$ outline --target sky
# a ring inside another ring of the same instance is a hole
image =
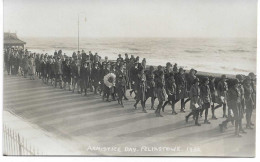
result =
[[[78,31],[78,14],[80,19],[79,24],[80,37],[252,37],[256,38],[257,28],[257,0],[94,0],[54,0],[50,1],[44,0],[4,0],[4,32],[15,32],[22,37],[77,37]]]

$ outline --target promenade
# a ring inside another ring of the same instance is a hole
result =
[[[90,93],[86,96],[66,91],[43,84],[40,79],[32,80],[18,76],[11,76],[4,74],[4,90],[3,94],[4,98],[4,110],[9,112],[29,123],[37,126],[37,128],[49,134],[51,138],[58,139],[63,142],[63,146],[69,148],[73,146],[81,155],[132,156],[221,156],[229,155],[232,156],[254,156],[255,138],[255,130],[246,130],[248,134],[243,134],[241,138],[234,137],[234,127],[230,123],[226,132],[220,133],[218,126],[224,119],[222,117],[222,107],[215,112],[219,120],[210,120],[211,124],[203,124],[204,117],[200,118],[201,127],[194,126],[194,122],[191,117],[189,123],[185,123],[185,117],[189,112],[189,102],[186,106],[186,113],[179,113],[180,103],[177,103],[176,107],[177,115],[171,115],[171,110],[170,105],[166,106],[165,111],[161,114],[165,117],[155,117],[154,110],[150,110],[150,98],[147,102],[146,107],[148,113],[142,113],[140,103],[137,110],[133,109],[134,99],[127,94],[130,101],[124,101],[124,108],[117,104],[117,101],[111,102],[103,102],[101,96]],[[255,123],[255,109],[251,120]],[[211,111],[209,111],[209,117],[211,118]],[[7,116],[3,116],[4,121]],[[245,124],[245,118],[242,123]],[[155,105],[159,104],[155,101]],[[44,144],[48,147],[48,143]]]

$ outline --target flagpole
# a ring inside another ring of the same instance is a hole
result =
[[[79,13],[78,15],[78,52],[79,50]]]

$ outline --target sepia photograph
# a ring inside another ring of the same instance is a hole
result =
[[[257,0],[63,0],[3,0],[3,45],[2,56],[3,60],[2,71],[3,77],[2,142],[2,156],[50,156],[77,156],[150,157],[256,157],[256,116],[257,48]]]

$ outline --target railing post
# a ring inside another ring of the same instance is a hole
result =
[[[18,143],[19,151],[19,155],[22,155],[22,151],[21,148],[22,150],[21,146],[20,137],[18,132]]]

